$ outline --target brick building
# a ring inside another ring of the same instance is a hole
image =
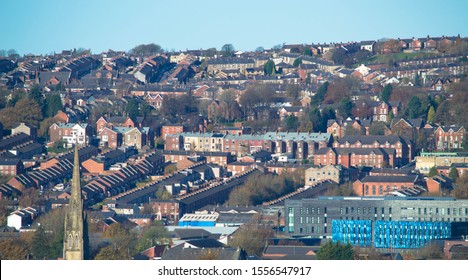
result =
[[[411,161],[414,149],[413,147],[413,143],[401,136],[393,135],[386,136],[376,135],[363,136],[359,135],[351,136],[345,136],[338,140],[333,143],[333,147],[338,148],[357,148],[370,149],[374,148],[395,149],[395,165],[398,166],[406,164]]]
[[[85,145],[89,144],[89,141],[92,134],[92,129],[90,125],[83,123],[84,124],[72,123],[63,124],[59,123],[54,123],[49,129],[49,136],[51,142],[55,142],[61,140],[65,142],[68,147],[70,147],[76,143],[80,145]]]
[[[389,148],[323,148],[316,151],[314,158],[314,165],[335,165],[340,164],[347,168],[352,167],[357,167],[366,166],[382,168],[383,167],[395,167],[395,149]]]
[[[183,125],[179,125],[176,124],[172,125],[166,125],[162,126],[161,131],[161,137],[164,139],[166,139],[166,135],[171,134],[179,134],[185,132],[185,128]]]
[[[436,150],[441,151],[447,151],[459,149],[462,149],[463,147],[466,136],[466,129],[462,126],[455,126],[441,126],[436,129],[434,133],[435,135],[435,144]]]
[[[23,163],[22,163],[21,159],[17,158],[0,158],[0,175],[5,176],[14,176],[22,174],[25,172]]]
[[[418,179],[418,175],[410,175],[408,176],[367,176],[362,179],[358,180],[353,183],[353,189],[357,196],[378,196],[391,195],[392,192],[402,190],[414,188]]]

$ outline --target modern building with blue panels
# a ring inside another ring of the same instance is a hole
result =
[[[332,240],[335,242],[339,241],[342,243],[349,243],[355,246],[368,247],[372,245],[372,221],[366,220],[356,220],[352,221],[340,220],[332,220]]]
[[[379,248],[390,248],[403,249],[420,248],[424,246],[432,240],[446,238],[451,238],[451,225],[447,222],[417,222],[395,221],[376,221],[374,225],[374,247]]]
[[[409,198],[401,197],[318,197],[318,198],[294,200],[285,200],[285,233],[292,237],[331,238],[336,241],[349,242],[357,246],[374,246],[378,248],[416,248],[424,246],[429,240],[441,238],[459,238],[463,235],[468,235],[468,227],[458,226],[458,230],[453,230],[454,224],[468,224],[468,200],[459,200],[449,197],[413,197]],[[369,227],[371,231],[369,239]]]

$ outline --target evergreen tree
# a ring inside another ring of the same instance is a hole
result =
[[[138,116],[139,112],[139,105],[138,101],[134,98],[132,98],[128,103],[126,108],[127,116],[131,118],[133,120]]]
[[[351,244],[344,244],[338,241],[338,242],[329,241],[320,248],[317,253],[317,259],[322,260],[353,260],[354,258],[354,250]]]
[[[430,106],[428,113],[427,120],[428,123],[433,123],[435,119],[436,115],[436,114],[435,110],[433,106]]]
[[[390,97],[392,93],[393,89],[392,85],[391,84],[387,84],[383,89],[381,95],[381,100],[387,102],[390,100]]]
[[[50,249],[49,247],[47,238],[46,233],[43,227],[39,226],[37,230],[35,232],[32,241],[31,251],[34,258],[37,259],[45,259],[49,257],[49,253]]]
[[[438,175],[437,169],[436,166],[434,166],[430,168],[428,175],[428,177],[433,177],[437,175]]]
[[[451,167],[449,174],[448,173],[449,178],[453,179],[451,180],[456,180],[459,176],[458,171],[455,167]]]
[[[293,65],[294,67],[298,67],[301,63],[302,65],[302,59],[300,58],[298,58],[294,60]]]
[[[322,84],[319,89],[318,89],[316,94],[312,96],[311,101],[311,107],[315,107],[321,104],[323,101],[328,91],[329,83],[330,82],[326,82]]]
[[[391,124],[393,119],[394,119],[394,114],[392,110],[390,110],[389,114],[388,123]]]
[[[43,97],[42,92],[38,84],[34,84],[31,89],[30,94],[30,98],[35,101],[39,106],[40,104],[41,106]]]
[[[55,115],[58,111],[63,109],[62,101],[61,100],[60,95],[56,94],[51,94],[46,97],[44,104],[43,111],[43,112],[46,117],[54,117]]]
[[[270,60],[266,62],[264,66],[264,71],[266,75],[270,75],[270,76],[275,74],[276,72],[275,65],[274,61]]]

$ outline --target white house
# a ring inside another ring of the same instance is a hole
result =
[[[34,219],[38,215],[38,211],[32,207],[28,207],[23,209],[17,210],[11,213],[7,218],[7,226],[9,227],[13,227],[17,230],[19,230],[23,227],[26,227],[31,225]]]

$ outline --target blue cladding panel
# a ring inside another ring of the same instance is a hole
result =
[[[376,221],[374,225],[374,246],[377,248],[399,248],[406,249],[423,247],[425,245],[432,239],[445,238],[451,237],[451,228],[450,223],[444,222],[417,222],[395,221]]]
[[[332,220],[332,240],[335,242],[339,241],[343,243],[349,243],[355,246],[367,247],[372,245],[372,222],[369,220]]]

